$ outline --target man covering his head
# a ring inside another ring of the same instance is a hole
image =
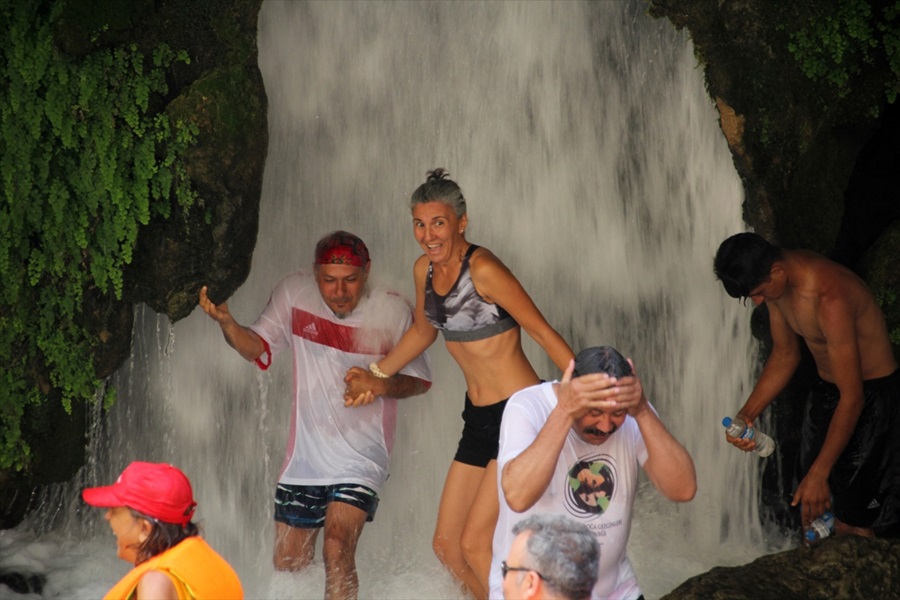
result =
[[[653,485],[671,501],[690,501],[696,492],[696,477],[691,457],[666,428],[647,399],[632,364],[613,348],[605,346],[583,349],[570,364],[561,381],[538,384],[511,396],[502,420],[498,466],[500,490],[500,513],[494,537],[491,577],[491,598],[498,597],[511,574],[502,569],[501,558],[510,554],[516,523],[535,513],[563,514],[586,526],[595,536],[600,547],[598,576],[591,598],[637,599],[642,595],[626,553],[639,466],[643,467]]]

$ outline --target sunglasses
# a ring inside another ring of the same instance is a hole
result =
[[[501,571],[502,577],[504,580],[509,572],[517,571],[526,572],[534,572],[541,580],[548,581],[545,577],[535,570],[530,568],[524,567],[512,567],[508,565],[506,561],[501,561]]]

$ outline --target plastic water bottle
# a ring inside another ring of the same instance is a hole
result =
[[[775,448],[775,443],[773,439],[767,435],[753,428],[747,426],[743,419],[736,417],[733,419],[730,417],[725,417],[722,422],[729,436],[748,440],[752,439],[756,442],[756,446],[754,450],[760,457],[766,457],[772,454]]]
[[[809,544],[820,540],[830,536],[833,532],[835,519],[834,514],[830,511],[826,511],[811,523],[804,533],[805,542]]]

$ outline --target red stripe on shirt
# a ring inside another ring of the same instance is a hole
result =
[[[354,332],[355,328],[335,323],[295,307],[292,311],[292,334],[315,343],[334,348],[344,352],[357,352]]]
[[[392,336],[388,330],[370,330],[366,336],[360,328],[341,324],[295,307],[292,311],[292,334],[312,342],[333,348],[343,352],[374,355],[385,355],[392,349]]]

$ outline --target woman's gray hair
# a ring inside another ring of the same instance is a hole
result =
[[[595,535],[583,524],[563,515],[545,514],[535,514],[515,524],[512,531],[516,535],[525,532],[531,532],[525,544],[529,562],[527,567],[539,573],[549,587],[570,600],[582,600],[590,597],[598,576],[600,549]]]
[[[410,200],[410,210],[419,204],[434,202],[440,202],[449,206],[459,219],[466,213],[466,201],[458,184],[449,178],[449,172],[442,168],[436,168],[427,172],[427,180],[414,191]]]

